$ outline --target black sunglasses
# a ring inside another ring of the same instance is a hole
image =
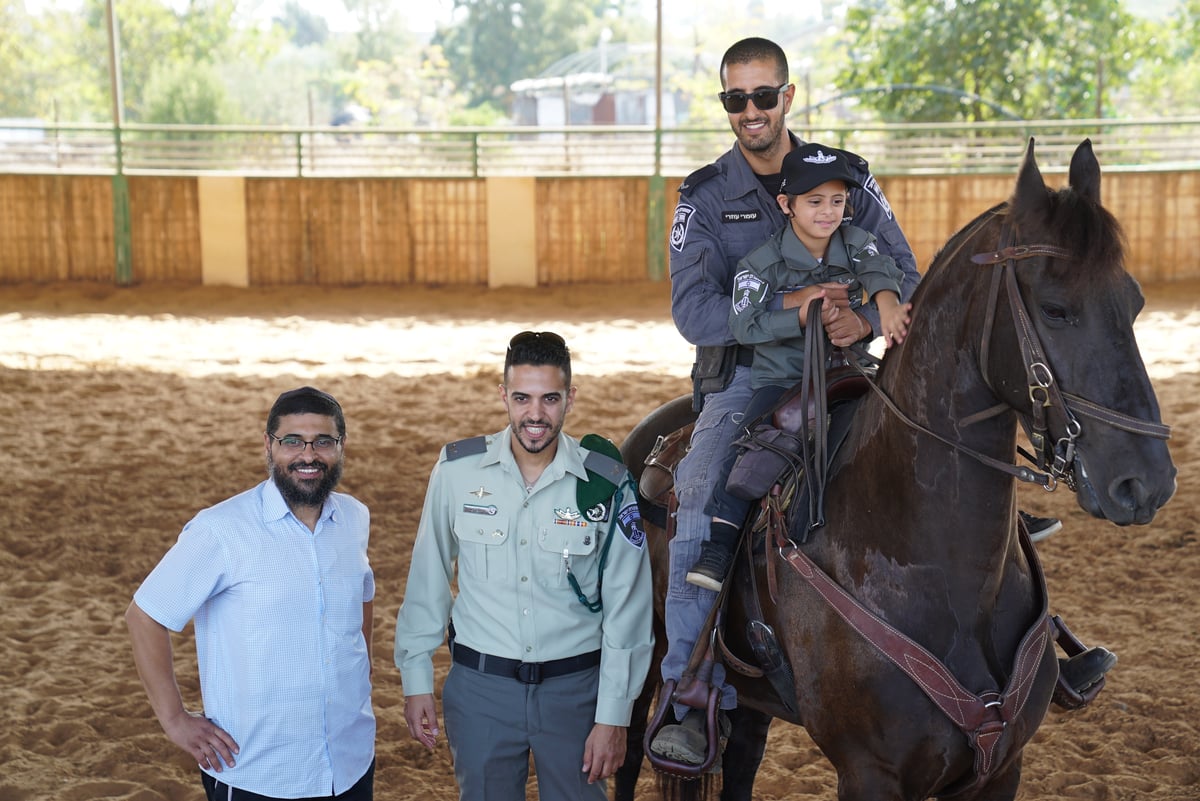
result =
[[[524,331],[513,336],[509,343],[508,347],[509,351],[516,347],[542,341],[556,348],[566,349],[566,344],[564,339],[556,333],[549,332]]]
[[[759,89],[751,93],[739,92],[719,92],[718,97],[727,113],[733,114],[742,112],[746,109],[748,101],[752,100],[759,110],[766,111],[775,108],[778,103],[779,95],[787,89],[790,84],[786,84],[777,88],[767,89]]]

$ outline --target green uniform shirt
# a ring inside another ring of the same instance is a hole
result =
[[[899,294],[904,275],[891,257],[878,253],[873,236],[864,230],[845,223],[831,236],[824,261],[818,262],[799,240],[789,224],[779,230],[739,262],[735,277],[729,322],[733,335],[740,344],[754,346],[751,380],[754,389],[772,385],[790,387],[803,376],[804,330],[800,324],[797,308],[783,309],[780,301],[781,295],[818,283],[841,282],[849,285],[852,308],[860,307],[864,290],[868,299],[884,289]]]
[[[584,460],[588,452],[573,438],[560,433],[556,456],[528,493],[510,447],[510,428],[488,437],[485,451],[449,460],[444,448],[431,476],[413,551],[404,601],[397,616],[395,658],[407,696],[434,692],[432,654],[443,643],[448,622],[453,619],[456,641],[481,653],[529,662],[544,662],[602,650],[595,723],[626,726],[649,667],[652,648],[652,590],[650,568],[632,482],[624,482],[600,520],[591,520],[576,504],[576,481],[588,480]],[[583,606],[568,581],[568,567],[590,602],[596,599],[600,556],[610,531],[612,539],[603,576],[603,608],[593,613]],[[458,594],[451,592],[456,577]]]

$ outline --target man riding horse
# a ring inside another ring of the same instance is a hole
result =
[[[680,680],[716,594],[685,582],[685,576],[701,555],[701,546],[709,532],[711,518],[705,512],[717,470],[733,441],[742,433],[740,414],[751,398],[750,372],[753,350],[736,344],[727,324],[734,272],[738,262],[786,222],[776,204],[783,156],[803,143],[786,129],[785,117],[794,97],[784,53],[777,43],[754,37],[734,43],[721,60],[721,99],[737,142],[722,158],[687,177],[681,187],[670,236],[672,314],[680,333],[697,347],[694,404],[699,413],[687,453],[675,473],[676,533],[670,544],[670,576],[666,597],[665,623],[669,647],[662,663],[663,680]],[[854,170],[860,187],[850,191],[853,224],[874,234],[880,252],[893,258],[904,274],[900,301],[908,302],[920,279],[913,254],[879,186],[863,159],[855,157]],[[833,346],[846,346],[873,338],[879,330],[877,312],[867,306],[852,312],[845,285],[815,285],[788,295],[784,305],[804,309],[815,294],[824,293],[823,326]],[[650,748],[697,765],[704,759],[707,738],[701,714],[677,703],[674,717],[681,723],[664,726]],[[1062,673],[1078,691],[1096,683],[1116,661],[1116,656],[1097,646],[1060,661]],[[717,664],[711,682],[721,688],[720,706],[725,709],[736,707],[736,695]],[[1058,526],[1059,521],[1025,517],[1026,525],[1036,539]]]

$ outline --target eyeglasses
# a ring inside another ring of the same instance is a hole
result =
[[[268,433],[267,434],[271,439],[276,441],[284,451],[295,453],[303,453],[307,446],[311,446],[315,453],[330,453],[343,441],[344,437],[319,436],[310,441],[294,435],[287,435],[283,437],[277,437]]]
[[[556,333],[550,332],[523,331],[513,336],[509,343],[508,350],[510,351],[515,347],[527,345],[537,342],[544,342],[549,345],[556,348],[566,349],[566,344],[564,339]]]
[[[775,108],[778,103],[780,93],[784,92],[791,84],[786,84],[777,88],[756,90],[750,93],[740,92],[720,92],[718,96],[726,112],[731,114],[740,113],[746,109],[748,101],[752,100],[759,110],[766,111]]]

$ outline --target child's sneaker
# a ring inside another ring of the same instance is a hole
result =
[[[723,582],[731,566],[732,556],[730,551],[710,541],[704,541],[702,545],[701,555],[693,565],[686,576],[686,582],[716,592],[722,590]]]

